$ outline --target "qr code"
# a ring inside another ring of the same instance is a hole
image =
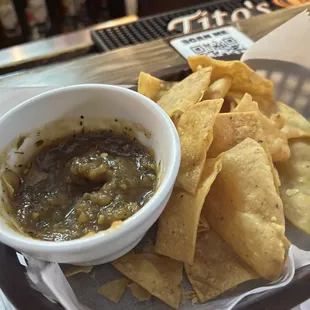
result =
[[[211,57],[221,57],[230,55],[235,54],[243,54],[253,43],[253,41],[233,26],[228,26],[210,30],[192,34],[187,36],[171,39],[170,44],[185,58],[196,55],[207,55]]]
[[[208,55],[212,57],[221,57],[226,55],[239,54],[246,52],[246,48],[235,40],[233,37],[228,36],[217,40],[208,40],[208,42],[202,43],[198,45],[191,46],[191,50],[196,54],[202,55],[204,54]]]

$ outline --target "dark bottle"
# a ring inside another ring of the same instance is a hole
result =
[[[64,28],[64,14],[63,1],[61,0],[46,0],[46,4],[50,19],[51,25],[51,26],[48,32],[47,31],[47,36],[51,36],[55,35],[60,34],[64,31],[63,26]]]
[[[110,14],[110,18],[117,18],[122,17],[126,15],[125,8],[125,4],[124,0],[108,0],[107,5],[108,5],[108,9]],[[156,1],[156,3],[160,2],[161,1]]]
[[[31,31],[31,40],[34,40],[47,37],[48,33],[51,28],[51,22],[48,9],[45,0],[28,0],[27,3],[27,8],[26,8],[28,19],[28,23],[30,27]]]
[[[0,13],[1,35],[1,40],[0,45],[3,49],[3,47],[8,47],[14,45],[23,43],[25,40],[17,10],[12,0],[0,0]]]
[[[108,5],[108,1],[106,0],[86,0],[86,6],[88,13],[89,18],[91,22],[91,24],[96,24],[104,21],[108,19],[109,19]]]
[[[68,32],[73,31],[77,29],[77,13],[76,6],[74,0],[63,0],[63,9],[64,19],[63,28],[63,32]]]

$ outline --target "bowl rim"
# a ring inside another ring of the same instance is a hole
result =
[[[26,108],[28,106],[38,104],[47,97],[61,94],[65,92],[75,91],[77,89],[94,89],[111,90],[117,92],[121,92],[126,95],[136,97],[143,104],[148,104],[150,108],[158,117],[163,119],[166,129],[165,135],[171,139],[171,148],[169,148],[170,155],[173,159],[173,164],[166,169],[163,175],[162,181],[152,198],[137,212],[126,220],[118,227],[102,231],[88,237],[65,241],[58,242],[54,241],[46,241],[32,238],[27,236],[19,235],[12,235],[8,232],[0,231],[0,241],[14,248],[26,248],[29,252],[60,253],[69,252],[71,253],[80,252],[81,249],[86,250],[95,246],[121,237],[127,234],[149,218],[164,201],[170,193],[173,188],[176,177],[179,169],[181,158],[181,148],[178,134],[174,124],[170,118],[162,108],[152,100],[141,94],[133,90],[121,86],[102,84],[79,84],[81,85],[66,86],[51,90],[35,96],[19,104],[0,117],[0,123],[10,118],[12,114],[16,113],[18,110]]]

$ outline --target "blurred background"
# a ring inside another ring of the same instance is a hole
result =
[[[215,1],[187,0],[89,0],[0,0],[0,48],[4,48],[23,43],[70,32],[128,15],[135,15],[139,18],[199,4],[203,4],[210,3],[215,7],[209,12],[211,16],[216,9],[221,7],[222,0]],[[247,10],[252,16],[254,10],[255,14],[267,13],[273,10],[294,4],[306,2],[308,0],[277,0],[255,1],[241,1],[232,0],[225,1],[228,7],[230,3],[236,8],[236,3],[239,8]],[[241,11],[235,15],[240,19],[249,17],[247,11]],[[257,4],[261,5],[262,10],[255,10],[254,8]]]

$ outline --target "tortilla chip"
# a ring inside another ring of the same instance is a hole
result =
[[[220,156],[223,158],[223,167],[212,186],[205,203],[203,213],[207,218],[209,224],[234,250],[242,259],[255,269],[259,275],[269,280],[277,279],[281,273],[284,263],[286,247],[288,243],[285,235],[285,225],[282,201],[278,194],[274,183],[274,179],[267,155],[263,147],[252,139],[248,138]]]
[[[173,308],[178,308],[180,300],[181,292],[182,271],[183,267],[181,263],[166,257],[158,256],[159,255],[145,253],[137,254],[131,252],[111,263],[115,268],[131,280],[139,285],[146,290],[152,295],[160,299]]]
[[[176,185],[190,193],[194,194],[197,189],[206,158],[206,154],[213,139],[213,127],[217,116],[223,103],[223,99],[217,99],[213,100],[207,100],[195,105],[187,110],[181,117],[178,123],[177,128],[180,139],[182,156],[178,176],[176,181]]]
[[[155,250],[158,253],[189,264],[193,263],[194,259],[197,231],[201,210],[210,188],[221,168],[221,157],[214,159],[210,159],[206,161],[205,168],[196,194],[194,195],[180,189],[175,188],[167,205],[159,219]]]
[[[157,103],[165,110],[167,114],[171,117],[178,112],[184,112],[188,108],[201,100],[205,91],[208,87],[210,83],[210,79],[212,68],[204,68],[190,75],[180,82],[175,85],[166,93],[159,99]]]
[[[122,296],[126,289],[129,282],[128,279],[123,277],[123,278],[108,282],[104,284],[98,289],[97,293],[118,304]]]
[[[284,207],[285,216],[289,221],[300,229],[309,234],[310,234],[310,138],[302,138],[298,139],[293,139],[289,140],[289,144],[291,151],[291,156],[288,161],[279,163],[276,164],[280,177],[282,185],[280,188],[280,192]]]
[[[142,72],[140,72],[138,84],[138,92],[149,98],[154,101],[158,101],[164,94],[176,84],[176,82],[170,82],[164,81],[152,76],[149,74]]]
[[[199,66],[203,67],[212,67],[212,71],[211,80],[213,82],[221,78],[225,75],[229,74],[232,78],[231,90],[247,92],[254,95],[268,96],[271,97],[273,96],[273,85],[271,81],[264,78],[258,74],[250,68],[245,64],[239,61],[224,61],[213,59],[205,55],[199,55],[197,56],[192,56],[187,58],[190,68],[195,72]]]
[[[207,156],[210,158],[215,158],[221,153],[228,150],[244,140],[247,137],[251,138],[256,141],[264,140],[264,133],[257,112],[235,112],[233,113],[222,113],[217,116],[214,127],[213,132],[213,141],[208,152]]]
[[[282,120],[283,124],[281,131],[285,133],[288,139],[295,138],[306,137],[310,137],[310,122],[307,120],[300,114],[294,109],[288,106],[281,102],[277,102],[278,112],[272,116],[272,119],[276,121],[276,120],[280,118]]]
[[[232,77],[229,75],[224,75],[223,77],[213,82],[209,87],[204,94],[203,99],[203,100],[218,99],[224,98],[229,90],[231,86],[232,82]]]
[[[64,273],[66,277],[69,277],[76,274],[81,273],[90,273],[93,267],[94,266],[77,266],[73,265],[67,269]]]
[[[278,109],[276,103],[273,99],[273,98],[269,96],[255,95],[251,94],[252,98],[252,100],[258,103],[259,110],[265,115],[268,117],[271,117],[271,115],[278,112]],[[229,90],[229,91],[225,97],[225,99],[229,99],[233,102],[232,106],[235,106],[231,111],[238,106],[238,105],[242,99],[244,97],[245,93],[244,91],[235,91]]]
[[[252,97],[248,94],[245,94],[243,98],[233,112],[238,112],[257,111],[259,119],[264,132],[265,140],[268,150],[271,155],[274,162],[280,161],[284,161],[288,159],[290,155],[290,150],[289,150],[287,138],[285,134],[279,130],[275,122],[260,112],[257,102],[252,101]]]
[[[140,301],[145,301],[150,299],[151,298],[151,294],[139,285],[133,282],[134,283],[132,283],[128,285],[130,288],[132,292],[132,295],[138,299]]]
[[[188,278],[198,297],[199,301],[203,303],[217,296],[225,291],[234,287],[243,282],[254,279],[259,277],[256,272],[240,260],[229,245],[222,240],[214,231],[210,230],[211,231],[202,233],[197,236],[197,242],[195,254],[195,260],[193,266],[185,264],[185,268]]]

